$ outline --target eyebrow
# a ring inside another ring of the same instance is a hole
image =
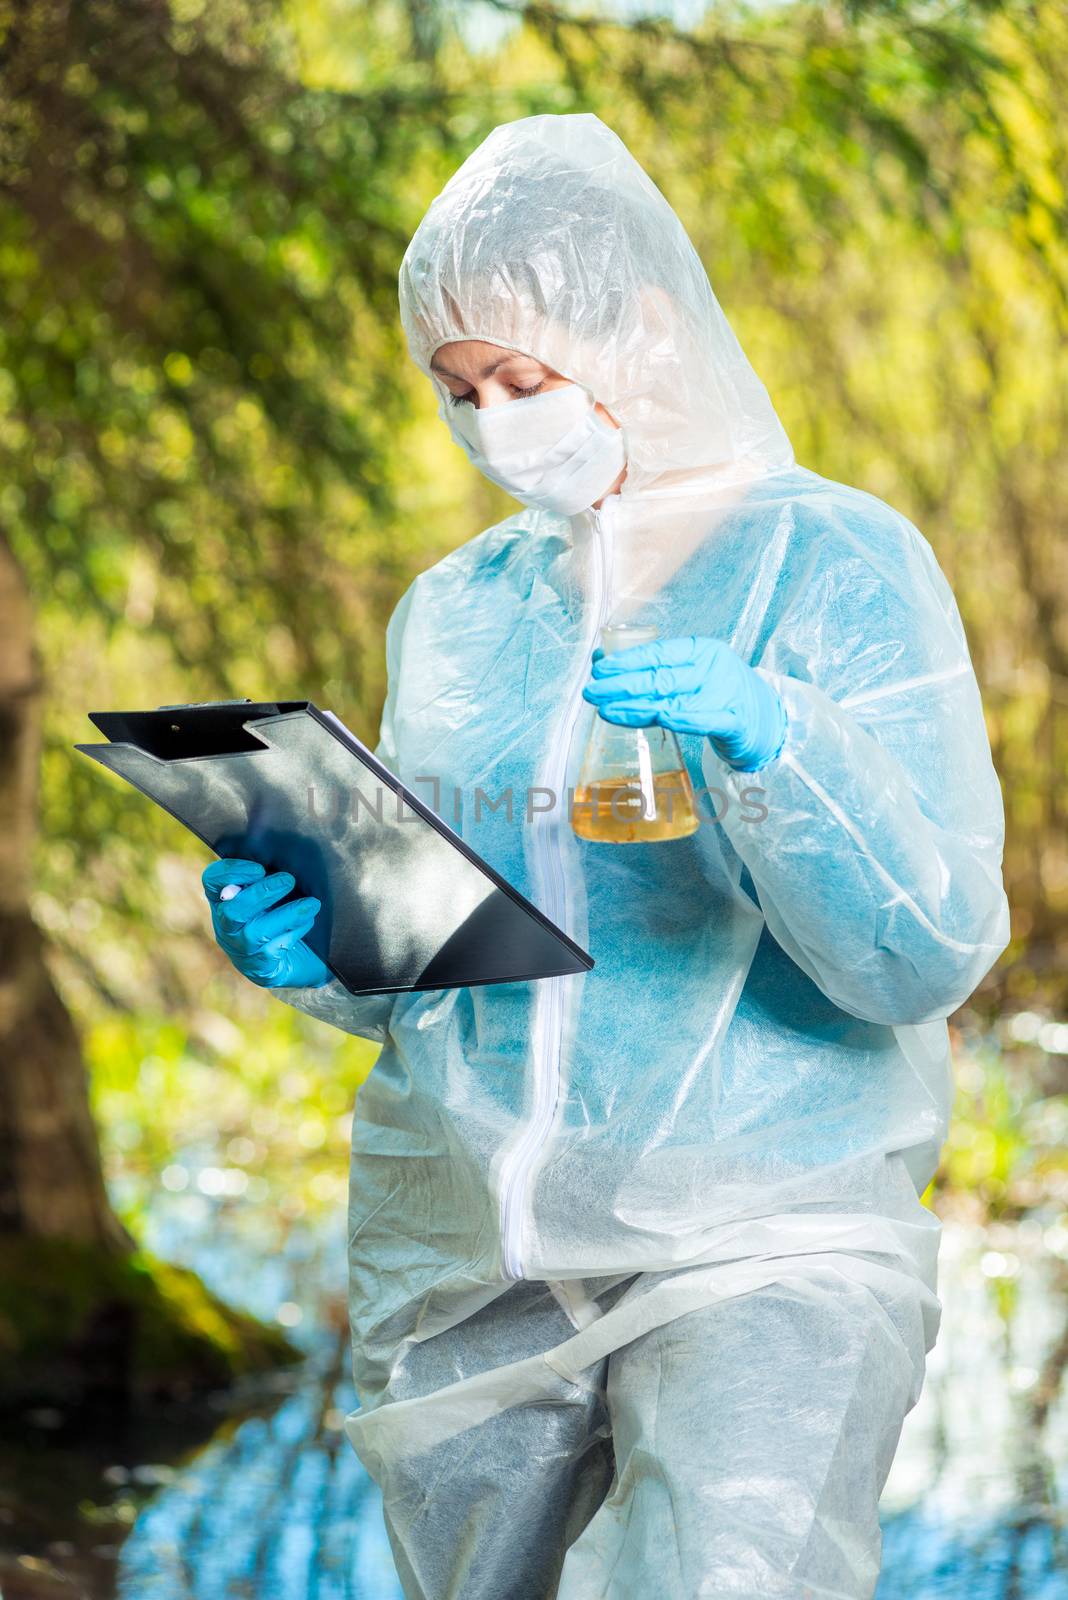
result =
[[[500,367],[513,360],[519,359],[531,361],[535,359],[522,352],[514,351],[507,356],[499,359],[485,366],[479,374],[482,379],[491,375]],[[432,358],[430,364],[432,370],[444,376],[453,378],[457,381],[468,381],[461,376],[449,371],[438,364],[436,360]]]

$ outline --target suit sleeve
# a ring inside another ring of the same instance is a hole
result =
[[[393,994],[353,996],[335,978],[320,987],[274,987],[270,991],[275,997],[343,1031],[381,1043],[385,1042],[393,1008],[398,996]],[[379,738],[373,754],[394,771],[397,761],[394,722],[404,630],[415,586],[413,582],[396,606],[386,629],[387,693],[380,724]]]
[[[910,522],[894,515],[895,539],[869,560],[855,541],[827,543],[833,553],[809,565],[756,667],[782,696],[788,721],[785,742],[776,760],[753,774],[734,773],[705,741],[701,760],[707,785],[727,798],[720,822],[753,880],[769,930],[791,958],[837,1006],[854,1016],[885,1024],[911,1024],[945,1018],[967,999],[1009,942],[1009,911],[1002,879],[1004,811],[971,659],[956,602],[928,544]]]

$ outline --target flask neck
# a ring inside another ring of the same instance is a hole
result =
[[[627,649],[635,646],[652,642],[658,638],[659,630],[657,626],[649,624],[620,623],[604,625],[600,631],[600,642],[602,650],[607,654]]]

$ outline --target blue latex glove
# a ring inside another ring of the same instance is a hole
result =
[[[765,766],[780,753],[786,732],[786,718],[781,699],[772,686],[743,661],[723,640],[699,636],[686,636],[656,641],[607,654],[600,650],[594,652],[591,678],[582,695],[608,721],[633,727],[657,723],[677,732],[707,735],[718,754],[735,770],[750,772]]]
[[[209,904],[216,940],[240,973],[263,987],[306,986],[321,987],[333,977],[323,961],[301,941],[313,925],[322,901],[308,896],[269,910],[295,887],[295,878],[285,871],[268,876],[262,864],[242,858],[223,858],[207,866],[201,878]],[[235,883],[244,885],[238,894],[224,901],[219,898],[224,885]]]

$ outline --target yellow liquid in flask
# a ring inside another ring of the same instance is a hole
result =
[[[572,829],[581,838],[608,843],[661,842],[691,836],[700,825],[695,794],[675,733],[661,725],[624,726],[593,715],[575,787],[571,815]],[[619,652],[656,640],[658,629],[650,624],[621,622],[602,627],[601,640],[604,653]]]
[[[700,825],[688,772],[682,767],[676,770],[656,773],[652,780],[652,803],[647,806],[648,790],[644,793],[639,783],[618,778],[601,778],[576,786],[572,818],[573,831],[579,836],[590,840],[616,843],[665,841],[690,836]]]

